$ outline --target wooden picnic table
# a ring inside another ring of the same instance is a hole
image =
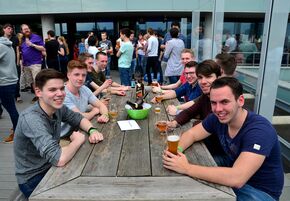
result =
[[[40,201],[51,200],[123,200],[198,200],[236,200],[235,195],[231,188],[199,180],[165,169],[162,164],[162,153],[166,145],[166,137],[159,134],[154,125],[159,120],[167,120],[173,117],[168,116],[165,110],[166,106],[171,103],[178,101],[176,100],[162,101],[160,114],[154,114],[154,103],[147,119],[141,120],[136,120],[142,130],[121,131],[116,122],[110,122],[106,124],[98,124],[94,119],[93,124],[104,134],[104,139],[101,143],[95,144],[91,144],[87,141],[79,150],[70,162],[65,167],[52,167],[32,194],[30,200]],[[206,147],[202,142],[195,143],[184,152],[191,163],[200,164],[206,166],[217,166]],[[124,107],[127,100],[133,100],[133,91],[129,91],[125,97],[116,96],[112,96],[111,102],[115,102],[118,106],[119,113],[118,120],[123,120],[128,119],[127,113]],[[193,126],[191,122],[175,130],[175,132],[181,132]],[[151,93],[146,99],[148,103],[154,95]]]

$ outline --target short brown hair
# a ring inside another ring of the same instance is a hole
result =
[[[87,66],[83,63],[77,60],[72,60],[68,62],[67,68],[68,72],[70,72],[74,69],[76,68],[81,69],[87,69]]]
[[[81,63],[85,63],[85,61],[89,58],[94,58],[92,54],[85,52],[80,54],[79,53],[78,59]]]
[[[191,49],[186,48],[182,50],[181,53],[182,54],[187,53],[191,54],[192,57],[195,57],[194,51]]]
[[[44,86],[47,82],[48,81],[52,79],[58,79],[65,80],[65,76],[60,72],[50,68],[48,69],[44,69],[42,70],[36,75],[35,80],[35,86],[41,90],[42,90]]]
[[[189,62],[185,64],[185,68],[189,68],[194,67],[196,68],[198,64],[196,61],[189,61]]]

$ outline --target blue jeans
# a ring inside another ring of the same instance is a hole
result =
[[[119,71],[121,82],[121,84],[127,86],[131,86],[131,81],[130,72],[130,68],[125,68],[119,67]]]
[[[253,187],[249,185],[245,184],[242,188],[238,189],[233,189],[237,197],[237,201],[275,201],[275,199],[273,198],[268,194],[267,193]]]
[[[275,199],[265,192],[262,191],[247,184],[245,184],[242,188],[238,189],[237,188],[233,188],[234,191],[237,197],[237,201],[275,201]],[[227,155],[213,155],[213,157],[218,166],[227,167],[232,167],[233,163]]]
[[[180,76],[168,76],[168,77],[170,84],[174,84],[175,83],[179,80]]]
[[[17,125],[19,115],[17,110],[16,108],[15,101],[14,97],[15,98],[17,84],[12,84],[14,85],[0,86],[0,99],[2,103],[2,105],[7,111],[8,112],[13,125],[14,132]]]
[[[157,79],[158,63],[158,57],[156,56],[151,56],[153,57],[148,57],[147,60],[146,68],[146,72],[148,80],[148,84],[151,84],[152,83],[151,72],[151,68],[152,70],[154,75],[154,79]]]
[[[105,73],[106,76],[110,76],[110,72],[111,62],[111,57],[112,56],[108,55],[108,61]]]
[[[131,62],[130,73],[130,77],[133,78],[135,73],[136,63],[136,58],[134,58],[134,60],[133,58]]]
[[[19,188],[26,198],[30,198],[29,197],[40,182],[45,175],[48,170],[43,173],[37,175],[27,181],[27,183],[17,185],[19,186]]]
[[[146,59],[144,55],[139,55],[138,53],[137,65],[137,69],[135,70],[137,70],[143,74],[143,76],[146,72]]]

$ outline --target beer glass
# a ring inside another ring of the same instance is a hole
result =
[[[116,122],[117,116],[118,118],[118,110],[116,109],[118,109],[116,104],[115,103],[111,103],[113,104],[110,104],[109,109],[109,115],[112,121],[112,122]]]
[[[157,104],[155,105],[154,110],[156,114],[159,114],[161,111],[161,103],[163,99],[162,97],[162,93],[160,92],[156,94],[158,95],[156,97],[155,95],[155,100]]]
[[[167,126],[167,122],[165,121],[158,121],[158,123],[157,121],[155,125],[158,131],[159,131],[161,135],[165,135],[168,127]]]
[[[180,134],[179,133],[176,129],[172,128],[168,129],[167,130],[167,141],[168,151],[176,155],[177,155],[178,146],[180,138]]]

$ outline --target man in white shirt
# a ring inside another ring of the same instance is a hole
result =
[[[152,28],[148,28],[147,32],[150,36],[147,42],[148,46],[146,52],[148,56],[146,68],[146,72],[148,79],[148,85],[151,85],[152,81],[151,74],[151,68],[152,68],[154,75],[154,79],[157,79],[158,61],[158,40],[156,36],[155,37],[154,32]]]

